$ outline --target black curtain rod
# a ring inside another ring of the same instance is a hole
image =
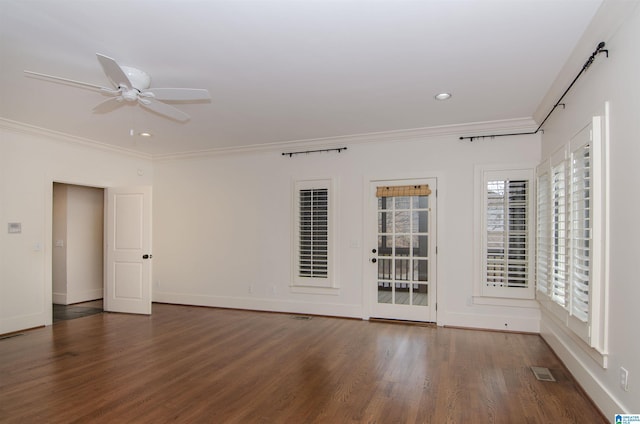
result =
[[[295,155],[301,154],[305,154],[323,152],[328,152],[335,151],[339,153],[344,150],[347,150],[347,147],[342,147],[338,148],[321,149],[317,150],[300,151],[292,152],[283,152],[282,155],[291,157]]]
[[[485,135],[475,136],[462,136],[458,138],[461,140],[468,139],[471,143],[476,139],[492,138],[499,137],[522,135],[531,135],[536,134],[541,131],[543,126],[551,115],[556,109],[559,106],[565,107],[565,104],[561,102],[580,77],[591,65],[597,55],[604,52],[607,58],[609,57],[608,50],[604,49],[605,45],[604,40],[598,44],[596,49],[587,60],[580,71],[549,112],[535,131],[504,134]]]

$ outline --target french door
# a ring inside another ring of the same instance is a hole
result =
[[[436,244],[436,179],[370,181],[370,203],[369,212],[375,225],[369,227],[369,254],[368,261],[371,309],[371,317],[378,318],[431,322],[436,322],[436,262],[435,258]]]

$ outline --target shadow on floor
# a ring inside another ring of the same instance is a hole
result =
[[[103,312],[102,304],[94,301],[95,302],[90,302],[71,305],[65,305],[53,304],[53,322],[55,323],[59,321],[69,320],[86,316],[97,314]]]

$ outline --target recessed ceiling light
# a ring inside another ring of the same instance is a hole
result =
[[[143,137],[151,137],[152,135],[151,133],[147,132],[140,132],[139,135]]]
[[[440,100],[441,101],[450,99],[452,95],[449,93],[440,93],[434,96],[436,100]]]

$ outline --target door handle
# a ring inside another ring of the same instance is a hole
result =
[[[376,258],[372,258],[371,261],[372,263],[376,263],[377,261],[377,259]]]
[[[145,254],[141,257],[144,259],[148,259],[152,258],[152,255],[150,254]]]

